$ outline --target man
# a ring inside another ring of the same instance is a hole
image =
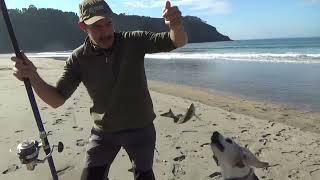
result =
[[[134,176],[136,180],[151,180],[155,179],[152,169],[156,136],[153,121],[155,117],[153,106],[147,86],[144,65],[144,57],[146,53],[167,52],[187,44],[187,36],[183,28],[181,12],[175,5],[171,7],[170,2],[166,1],[163,15],[165,22],[170,28],[170,32],[156,33],[139,31],[131,32],[114,32],[112,17],[112,11],[104,0],[83,0],[80,4],[80,19],[79,26],[88,36],[83,44],[75,50],[66,62],[64,72],[55,86],[48,85],[38,74],[34,65],[24,56],[25,63],[16,57],[11,58],[14,62],[14,75],[19,79],[28,78],[38,96],[45,102],[55,108],[61,106],[73,93],[81,82],[85,85],[93,102],[90,113],[94,123],[87,149],[85,166],[81,176],[81,180],[101,180],[108,175],[109,168],[121,147],[125,149],[134,167]]]

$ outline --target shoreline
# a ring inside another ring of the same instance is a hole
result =
[[[149,90],[157,92],[167,94],[184,98],[191,100],[200,102],[213,107],[217,107],[230,112],[233,112],[253,117],[261,119],[268,121],[281,123],[299,128],[303,131],[316,132],[314,133],[320,134],[320,112],[313,112],[300,110],[290,106],[281,104],[264,101],[252,100],[253,99],[228,94],[209,89],[194,87],[180,84],[176,84],[159,81],[152,80],[148,80]]]
[[[224,110],[250,116],[268,121],[272,121],[281,123],[299,128],[303,131],[308,131],[320,134],[320,112],[306,111],[292,107],[288,105],[266,101],[257,100],[229,93],[220,92],[212,89],[208,89],[180,84],[166,82],[155,80],[148,80],[148,85],[150,90],[162,93],[180,97],[195,101],[197,101],[210,106],[220,108]],[[57,63],[60,68],[63,68],[65,62],[60,59],[58,59],[54,58],[30,58],[31,60],[35,60],[35,63],[39,65],[38,69],[51,69],[47,64],[51,64],[53,65]],[[11,69],[12,62],[9,60],[1,63],[5,65],[9,67],[1,67],[1,69]],[[53,69],[55,72],[62,71],[62,69]],[[51,83],[55,83],[54,78]]]
[[[299,128],[303,131],[308,131],[320,134],[320,112],[306,111],[288,105],[266,101],[252,99],[249,97],[244,97],[240,95],[236,95],[226,92],[221,92],[214,90],[180,84],[166,82],[155,80],[148,80],[149,90],[188,99],[190,100],[197,101],[210,106],[219,108],[227,111],[241,114],[269,121],[281,123]],[[53,65],[56,67],[63,68],[65,60],[64,62],[63,60],[54,58],[30,58],[31,60],[35,60],[39,70],[45,69],[48,70],[52,68],[47,65]],[[0,70],[11,70],[12,63],[9,59],[8,61],[2,61],[1,65],[6,67],[1,67]],[[62,71],[62,69],[53,69],[54,72]],[[55,78],[50,81],[55,84]]]

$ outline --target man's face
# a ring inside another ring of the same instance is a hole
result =
[[[114,40],[114,29],[113,25],[112,20],[111,18],[104,18],[100,20],[91,25],[86,25],[86,31],[92,42],[102,48],[109,49],[107,48],[111,48]]]

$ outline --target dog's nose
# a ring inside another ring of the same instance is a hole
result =
[[[216,131],[214,132],[213,133],[211,137],[211,142],[214,142],[212,143],[217,142],[219,141],[219,137],[220,133]]]

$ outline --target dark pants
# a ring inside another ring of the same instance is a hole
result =
[[[155,129],[153,124],[144,128],[125,131],[114,133],[107,133],[99,131],[92,129],[90,138],[87,147],[86,160],[84,169],[82,173],[81,180],[103,180],[107,179],[108,173],[111,165],[113,161],[122,146],[125,149],[133,165],[134,173],[134,180],[155,180],[152,168],[153,164],[154,152],[155,147],[156,135]]]

